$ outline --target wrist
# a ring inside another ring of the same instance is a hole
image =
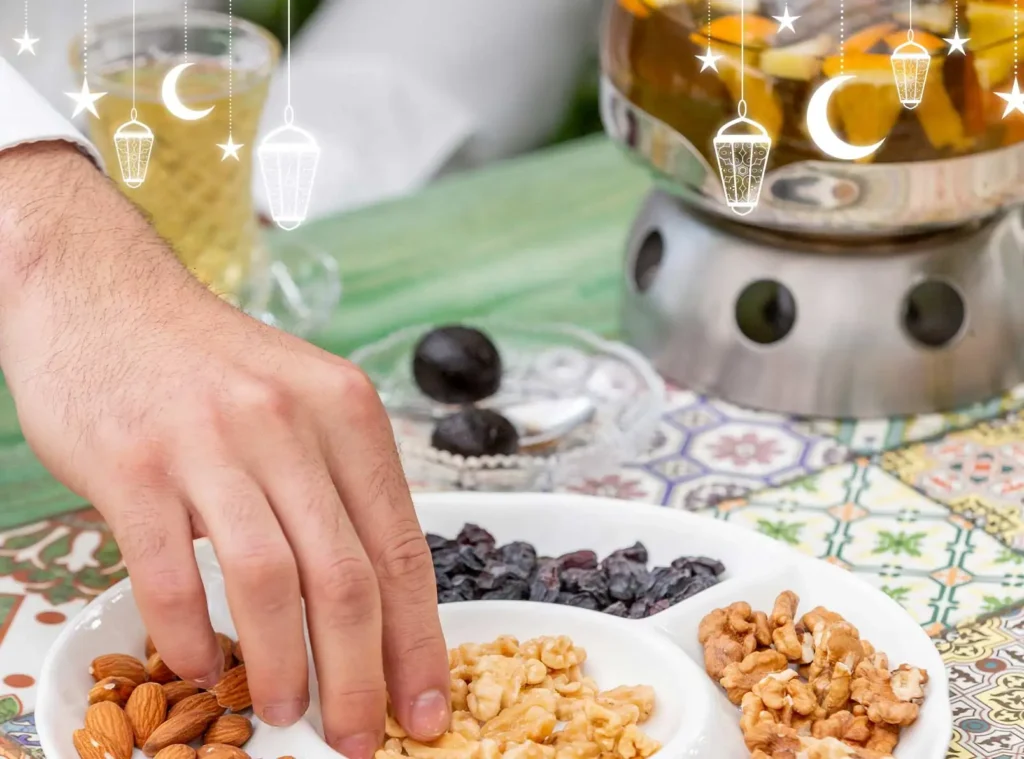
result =
[[[107,313],[138,313],[141,308],[156,306],[161,294],[190,277],[140,213],[74,145],[57,141],[29,144],[0,152],[0,363],[27,350],[43,348],[59,338],[58,329],[82,327],[81,322],[102,320]]]
[[[7,310],[29,290],[33,289],[64,253],[58,246],[69,226],[69,214],[75,205],[87,201],[90,182],[103,182],[97,170],[73,145],[59,141],[39,143],[31,143],[0,151],[0,309]]]

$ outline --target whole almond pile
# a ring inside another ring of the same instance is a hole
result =
[[[134,748],[139,748],[146,756],[161,759],[250,759],[242,748],[252,735],[253,725],[246,713],[252,705],[241,649],[228,635],[217,634],[224,656],[226,671],[219,683],[205,692],[179,678],[166,664],[150,639],[146,640],[145,663],[130,655],[117,653],[102,655],[91,662],[90,673],[96,682],[89,693],[83,728],[74,732],[73,743],[81,759],[131,759]]]

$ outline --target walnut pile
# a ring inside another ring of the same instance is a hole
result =
[[[375,753],[375,759],[595,759],[647,759],[661,746],[637,727],[649,718],[654,708],[654,690],[649,686],[624,686],[601,692],[596,682],[581,672],[587,653],[565,636],[538,638],[521,643],[508,635],[487,644],[465,644],[449,651],[453,716],[450,731],[427,745],[410,739],[388,710],[385,745]]]
[[[886,655],[861,638],[858,629],[834,612],[819,606],[797,617],[798,596],[790,590],[779,594],[771,614],[755,611],[744,601],[710,612],[700,623],[698,637],[704,648],[705,669],[725,690],[729,700],[741,707],[740,726],[753,759],[891,759],[902,729],[916,721],[928,679],[927,671],[904,664],[892,671]]]

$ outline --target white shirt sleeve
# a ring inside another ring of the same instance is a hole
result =
[[[0,151],[27,143],[61,140],[75,145],[84,153],[91,158],[100,169],[104,168],[102,159],[94,145],[77,130],[72,123],[58,113],[4,58],[0,57],[0,110],[4,115],[0,120]]]

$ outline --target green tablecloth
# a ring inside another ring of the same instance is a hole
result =
[[[595,137],[443,181],[418,195],[313,223],[289,234],[332,253],[338,261],[345,290],[342,302],[329,325],[312,341],[340,355],[403,326],[425,321],[459,320],[488,315],[508,316],[520,321],[571,321],[610,336],[618,326],[618,278],[624,236],[649,183],[644,172],[631,164],[602,137]],[[0,385],[0,529],[76,508],[83,503],[53,480],[24,444],[9,393]]]

